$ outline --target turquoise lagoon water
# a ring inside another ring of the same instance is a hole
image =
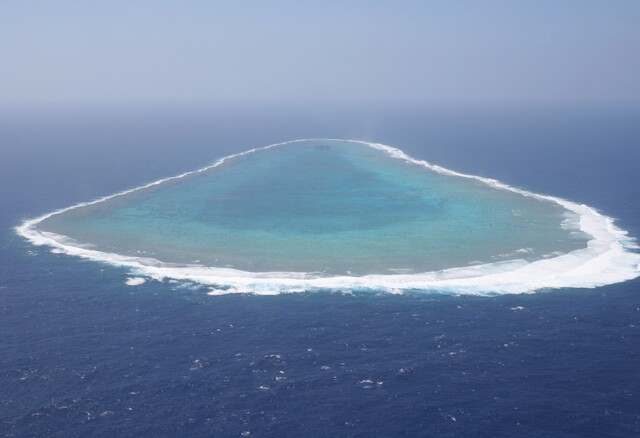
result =
[[[95,203],[77,207],[49,217],[37,225],[38,230],[65,236],[80,244],[102,252],[155,259],[166,263],[192,264],[254,272],[294,272],[315,273],[319,276],[417,273],[518,259],[533,261],[585,247],[590,236],[565,223],[578,220],[577,216],[556,203],[493,187],[479,180],[438,172],[418,163],[394,157],[386,150],[359,142],[331,140],[303,140],[261,149],[227,159],[219,165]]]

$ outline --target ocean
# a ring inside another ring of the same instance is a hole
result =
[[[637,171],[640,160],[640,111],[627,109],[441,110],[418,108],[388,109],[356,108],[277,108],[77,110],[4,112],[0,116],[0,432],[6,436],[168,436],[179,435],[266,436],[634,436],[640,431],[639,279],[598,288],[548,289],[536,293],[493,296],[324,291],[266,296],[240,294],[209,297],[207,288],[191,282],[151,282],[128,286],[129,270],[56,253],[25,241],[13,229],[26,219],[208,165],[221,157],[268,144],[303,138],[351,138],[394,145],[413,157],[462,172],[500,180],[512,186],[589,205],[616,219],[617,226],[640,237],[640,186]]]

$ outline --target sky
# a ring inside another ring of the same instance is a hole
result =
[[[133,105],[412,104],[462,106],[499,105],[640,105],[640,0],[437,1],[378,0],[218,1],[112,0],[55,1],[3,0],[0,6],[0,107],[28,107],[78,105]]]

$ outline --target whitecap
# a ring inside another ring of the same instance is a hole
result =
[[[137,286],[145,283],[146,279],[142,277],[129,277],[125,280],[125,284],[129,286]]]

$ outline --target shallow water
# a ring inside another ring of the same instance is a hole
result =
[[[250,271],[319,272],[325,275],[353,275],[414,273],[515,259],[537,260],[551,253],[566,253],[586,246],[587,235],[574,229],[563,229],[563,222],[569,218],[577,222],[577,215],[554,203],[495,188],[477,180],[442,174],[418,164],[389,156],[389,152],[364,143],[332,140],[311,140],[292,142],[230,158],[218,166],[91,205],[79,207],[48,218],[38,225],[38,229],[70,237],[79,243],[104,252],[152,258],[171,263],[190,263]]]

